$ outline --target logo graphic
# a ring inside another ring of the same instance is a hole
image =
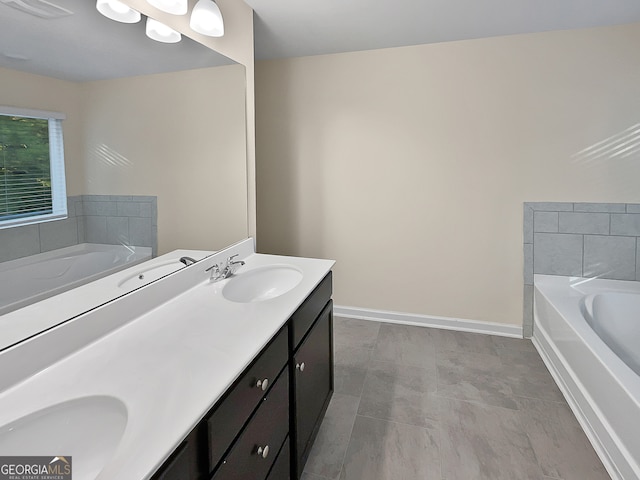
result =
[[[72,480],[72,456],[2,456],[0,459],[0,480]]]

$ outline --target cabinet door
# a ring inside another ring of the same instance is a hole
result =
[[[308,335],[294,356],[293,366],[294,370],[295,410],[294,420],[296,453],[295,454],[296,465],[295,469],[297,478],[300,477],[314,439],[333,391],[333,373],[332,322],[332,302],[330,301],[326,306],[311,329]]]
[[[196,480],[202,478],[206,478],[206,460],[201,453],[202,448],[201,435],[202,430],[196,427],[155,474],[151,480]]]

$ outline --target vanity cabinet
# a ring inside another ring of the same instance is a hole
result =
[[[333,392],[332,276],[330,271],[269,343],[156,473],[151,480],[282,480],[299,479]]]
[[[292,396],[291,425],[293,444],[292,461],[292,476],[296,479],[300,478],[314,441],[334,390],[333,357],[333,319],[331,295],[331,274],[330,272],[292,317],[290,323],[292,357],[290,367],[292,382]]]

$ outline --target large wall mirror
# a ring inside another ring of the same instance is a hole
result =
[[[146,37],[144,19],[139,24],[121,24],[105,18],[96,11],[95,0],[60,0],[41,2],[30,0],[24,3],[28,12],[0,2],[0,105],[61,112],[67,116],[63,123],[67,195],[74,201],[97,200],[93,206],[112,210],[93,214],[105,217],[105,228],[115,227],[119,213],[117,203],[126,204],[127,200],[155,198],[153,234],[154,253],[159,255],[177,249],[218,250],[248,236],[247,185],[246,83],[244,67],[184,36],[178,44],[158,43]],[[33,315],[22,315],[19,336],[26,338],[82,312],[66,312],[62,317],[48,311],[46,321],[32,308]],[[33,243],[37,225],[16,228],[10,241],[0,241],[0,261],[15,257],[10,250]],[[64,237],[69,226],[78,230],[78,241],[85,241],[87,217],[75,213],[83,213],[82,207],[70,204],[70,217],[59,222],[59,236]],[[5,328],[8,315],[0,315],[0,350],[16,343],[16,326]],[[136,243],[124,235],[116,235],[123,244]],[[8,229],[2,229],[0,239],[7,238]]]

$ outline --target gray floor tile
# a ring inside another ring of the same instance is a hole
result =
[[[499,355],[506,367],[505,379],[507,380],[513,394],[517,396],[547,400],[565,403],[564,397],[537,352],[519,352],[512,350],[500,350]]]
[[[432,428],[437,428],[438,404],[435,392],[437,388],[435,370],[383,362],[372,362],[366,378],[358,411],[359,415]]]
[[[381,323],[372,321],[353,319],[348,319],[340,317],[334,317],[334,343],[360,348],[370,348],[374,347]]]
[[[309,458],[302,480],[423,480],[542,479],[546,480],[607,479],[606,473],[531,342],[527,340],[346,319],[337,319],[335,354],[336,391]]]
[[[351,440],[340,479],[345,480],[381,480],[399,479],[441,480],[440,468],[438,431],[366,417],[358,416],[354,426]]]
[[[536,460],[535,454],[517,411],[491,406],[443,398],[441,402],[441,445],[442,477],[448,480],[531,480],[542,479],[543,473]]]
[[[326,477],[309,473],[305,472],[304,471],[301,477],[301,480],[333,480],[333,479]]]
[[[342,344],[334,344],[334,391],[337,393],[359,396],[361,394],[372,352],[371,348],[360,348]]]
[[[436,330],[422,327],[390,324],[381,324],[380,329],[371,360],[390,362],[407,365],[413,365],[428,368],[434,365],[435,360]]]
[[[445,350],[495,354],[496,352],[496,346],[491,336],[483,334],[448,330],[434,330],[433,332],[436,339],[436,347],[438,351],[447,351]]]
[[[506,376],[504,366],[497,355],[448,351],[444,351],[437,354],[438,395],[461,400],[474,401],[512,409],[516,409],[517,405],[514,400],[510,382]]]
[[[567,405],[553,402],[529,399],[518,399],[521,417],[539,463],[545,475],[566,480],[605,480],[610,478],[570,409]]]
[[[305,466],[305,473],[320,475],[332,479],[339,476],[355,420],[359,401],[359,397],[339,394],[334,394]]]
[[[500,336],[491,336],[491,339],[496,348],[497,353],[501,349],[513,350],[530,352],[538,354],[533,344],[530,339],[513,338]]]

